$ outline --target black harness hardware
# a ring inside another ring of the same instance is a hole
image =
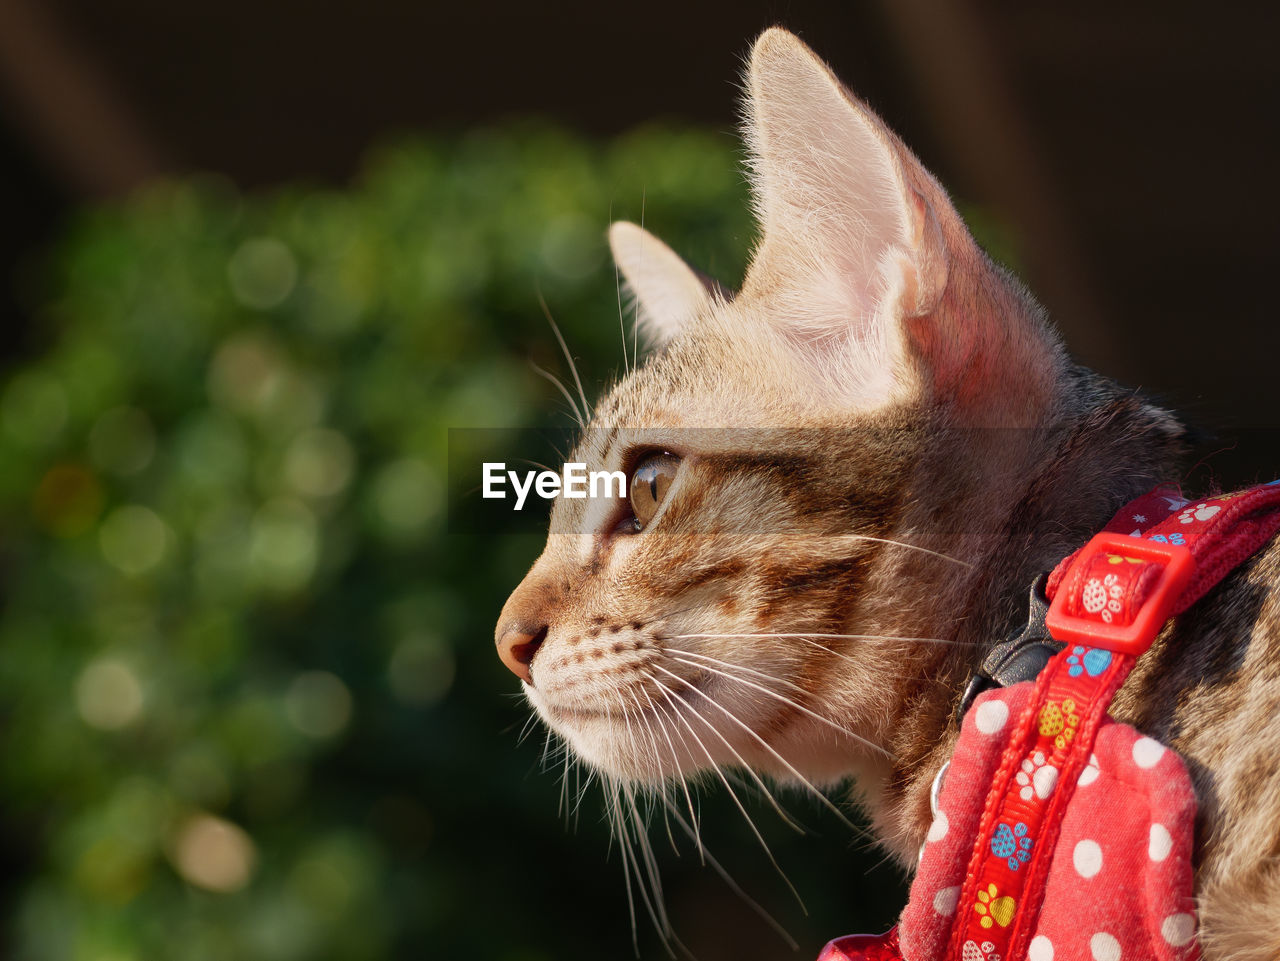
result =
[[[1030,588],[1028,622],[1017,633],[997,643],[989,650],[977,672],[972,675],[958,708],[956,718],[962,718],[979,694],[997,687],[1004,687],[1035,678],[1054,655],[1062,650],[1065,644],[1052,638],[1044,622],[1050,603],[1044,591],[1049,576],[1046,571],[1037,577]]]

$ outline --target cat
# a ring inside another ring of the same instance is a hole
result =
[[[1187,438],[1177,417],[1072,362],[1031,295],[979,249],[942,188],[894,134],[795,35],[774,27],[757,38],[748,61],[745,126],[755,210],[763,230],[741,290],[733,294],[694,271],[657,238],[626,222],[609,229],[614,257],[636,301],[649,356],[602,399],[572,460],[628,473],[629,498],[555,502],[546,549],[507,601],[495,630],[499,651],[540,716],[584,762],[614,779],[651,785],[713,767],[744,766],[777,780],[821,784],[850,780],[881,844],[910,870],[930,824],[929,787],[957,739],[957,703],[985,648],[1025,620],[1027,586],[1102,527],[1122,504],[1181,473]],[[1112,703],[1112,715],[1176,749],[1187,762],[1198,795],[1196,887],[1202,949],[1208,961],[1280,958],[1280,547],[1273,541],[1161,634]]]

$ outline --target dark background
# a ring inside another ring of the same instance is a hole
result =
[[[124,204],[155,177],[211,172],[260,198],[299,183],[342,190],[359,173],[370,148],[409,133],[463,137],[475,129],[542,117],[603,141],[657,118],[700,125],[729,140],[734,132],[742,57],[759,29],[778,22],[801,34],[895,128],[945,183],[986,244],[1012,263],[1046,305],[1077,358],[1182,410],[1202,433],[1202,453],[1189,483],[1230,485],[1280,474],[1275,425],[1280,329],[1270,300],[1277,264],[1276,122],[1280,15],[1272,5],[942,2],[564,5],[234,0],[0,0],[0,378],[45,355],[59,336],[46,308],[54,281],[50,266],[84,211]],[[575,835],[556,817],[554,775],[537,773],[538,745],[513,746],[524,712],[488,648],[487,625],[537,546],[532,540],[500,546],[502,577],[459,593],[474,608],[455,633],[484,651],[473,662],[460,657],[459,682],[483,711],[453,714],[431,736],[465,739],[475,771],[502,771],[468,785],[423,784],[353,748],[387,742],[375,725],[316,769],[317,789],[381,776],[405,809],[426,796],[437,818],[431,830],[398,827],[406,860],[466,849],[466,835],[484,833],[457,897],[499,928],[509,919],[540,918],[526,954],[503,952],[503,961],[569,956],[584,944],[621,958],[631,951],[621,874],[593,810]],[[887,924],[902,894],[897,872],[883,867],[861,878],[880,857],[810,805],[800,813],[817,835],[791,842],[776,821],[765,831],[788,870],[800,861],[813,918],[800,916],[747,833],[724,833],[717,849],[736,875],[812,949],[814,932],[833,937],[844,923]],[[676,926],[702,958],[788,956],[735,897],[687,851],[681,860],[660,852]],[[20,817],[7,823],[5,879],[14,894],[44,870],[45,840]],[[464,538],[439,549],[457,559],[495,547]],[[372,568],[346,581],[377,597],[383,572]],[[405,934],[395,956],[419,956],[437,946]],[[519,817],[491,799],[495,781],[517,796]],[[290,656],[306,667],[313,639],[290,637]],[[737,817],[713,790],[708,823]],[[527,330],[497,349],[516,358],[528,347]],[[340,668],[344,638],[330,638],[334,670],[363,692]],[[642,955],[661,956],[642,919]],[[488,957],[485,929],[475,929],[474,957]],[[433,747],[394,756],[433,764]],[[662,199],[651,192],[656,231],[662,233]],[[395,910],[412,914],[417,902],[402,893]]]
[[[642,9],[605,4],[444,4],[386,0],[316,5],[293,0],[168,3],[157,0],[5,0],[0,6],[0,67],[4,72],[3,155],[4,262],[10,276],[32,248],[56,235],[59,214],[87,195],[119,194],[159,170],[214,170],[254,187],[300,178],[343,182],[369,144],[396,130],[462,130],[486,120],[532,114],[558,118],[586,132],[608,135],[654,117],[685,118],[729,131],[734,126],[740,61],[753,34],[775,21],[800,33],[907,139],[958,198],[991,209],[1015,236],[1025,278],[1051,311],[1080,360],[1154,393],[1208,424],[1269,424],[1276,401],[1272,372],[1280,335],[1266,292],[1275,273],[1277,68],[1274,53],[1280,14],[1267,4],[1078,3],[1067,6],[987,2],[645,4]],[[22,299],[7,307],[7,349],[25,342]]]

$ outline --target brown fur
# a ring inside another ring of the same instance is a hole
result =
[[[583,759],[614,778],[653,783],[716,766],[746,765],[781,779],[852,780],[882,842],[909,867],[929,825],[928,786],[956,739],[955,704],[986,646],[1018,623],[1029,583],[1101,527],[1121,504],[1177,473],[1182,434],[1174,418],[1088,371],[1071,366],[1030,295],[979,251],[941,188],[898,140],[794,36],[771,29],[756,43],[749,75],[748,130],[763,238],[741,292],[732,298],[696,278],[665,246],[632,226],[614,228],[615,253],[636,294],[656,351],[605,397],[573,458],[597,469],[629,470],[645,451],[670,450],[684,459],[654,522],[638,535],[616,532],[626,504],[559,500],[546,550],[505,606],[497,633],[547,631],[525,691],[543,717]],[[1271,545],[1165,631],[1115,700],[1113,714],[1177,749],[1189,763],[1200,803],[1196,882],[1206,959],[1256,961],[1280,957],[1280,723],[1280,547]],[[645,243],[660,254],[643,268]]]

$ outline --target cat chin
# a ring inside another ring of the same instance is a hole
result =
[[[634,749],[623,750],[615,733],[619,718],[605,710],[594,709],[580,703],[565,705],[550,701],[535,688],[526,687],[525,694],[545,724],[564,741],[575,757],[597,771],[607,776],[629,781],[656,780],[656,772],[645,770],[636,756]]]
[[[705,758],[681,757],[678,769],[667,755],[657,760],[651,752],[637,751],[630,740],[617,735],[618,718],[602,714],[549,715],[540,711],[544,720],[565,742],[577,758],[606,777],[637,784],[656,786],[671,778],[690,777],[711,770]],[[754,771],[776,784],[802,790],[816,789],[827,791],[845,786],[859,773],[847,757],[800,751],[790,754],[785,765],[766,753],[752,750],[748,744],[735,744],[734,749]],[[720,766],[739,766],[737,759],[716,758]]]
[[[617,712],[591,708],[579,703],[561,705],[533,688],[527,688],[526,695],[548,727],[561,738],[578,759],[606,777],[631,783],[656,786],[671,778],[692,776],[711,769],[706,757],[685,751],[677,733],[668,744],[662,733],[634,733],[649,730],[645,718],[632,714],[628,723]],[[811,730],[803,721],[777,740],[772,750],[761,750],[751,738],[737,739],[735,730],[720,731],[731,747],[704,733],[702,740],[719,766],[747,766],[778,784],[806,790],[816,788],[824,790],[840,787],[861,772],[848,744],[837,747],[821,728]],[[656,743],[658,752],[647,749]]]
[[[634,783],[657,784],[675,773],[669,768],[661,770],[652,757],[638,752],[629,744],[624,745],[613,733],[613,727],[618,721],[603,715],[574,718],[572,723],[551,720],[544,712],[543,719],[565,742],[576,757],[590,767],[608,778]]]
[[[564,741],[575,757],[605,777],[630,783],[657,786],[669,778],[690,775],[708,767],[683,752],[679,739],[673,738],[670,751],[662,735],[619,734],[620,730],[633,731],[645,722],[634,714],[630,715],[630,728],[618,712],[593,709],[580,704],[562,705],[548,699],[535,689],[529,688],[525,693],[546,725]],[[648,748],[655,743],[663,750],[658,754]],[[636,737],[643,738],[643,743],[638,744]]]

